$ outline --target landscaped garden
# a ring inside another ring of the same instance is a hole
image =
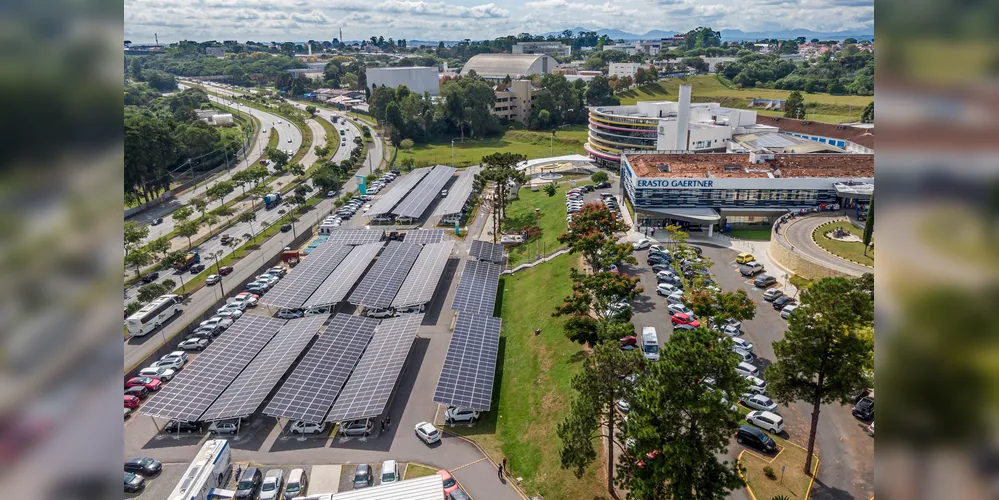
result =
[[[541,228],[540,239],[532,237],[525,242],[508,250],[508,261],[511,268],[523,263],[534,260],[537,254],[547,255],[562,246],[556,238],[565,231],[567,210],[565,202],[565,186],[560,184],[558,193],[551,197],[542,189],[535,192],[525,187],[520,189],[519,198],[509,202],[506,210],[507,218],[502,227],[505,233],[517,232],[537,225]],[[536,221],[535,207],[540,209]]]
[[[586,154],[583,146],[587,137],[587,128],[584,124],[558,130],[553,140],[550,131],[509,130],[498,136],[478,139],[466,138],[463,142],[459,137],[454,140],[454,165],[459,167],[479,164],[482,157],[499,151],[524,155],[529,159],[572,154]],[[400,149],[396,164],[400,164],[409,157],[416,163],[425,162],[430,165],[444,164],[450,166],[452,159],[451,139],[446,139],[432,143],[416,145],[408,151]]]
[[[745,468],[744,477],[754,497],[761,500],[770,500],[782,495],[789,499],[801,499],[806,498],[812,482],[812,476],[804,474],[804,466],[807,450],[782,438],[771,435],[777,443],[780,451],[775,457],[770,457],[748,450],[740,455],[740,464]],[[813,455],[812,468],[813,476],[816,472],[819,464],[818,458]]]
[[[816,228],[813,234],[814,241],[822,248],[845,259],[868,266],[874,266],[874,248],[869,248],[865,256],[863,241],[863,230],[855,227],[848,222],[841,221],[827,223]],[[830,237],[827,233],[834,231],[838,226],[854,237],[857,241],[846,241]]]

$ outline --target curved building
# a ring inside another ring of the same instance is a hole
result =
[[[554,58],[541,54],[519,54],[486,53],[476,55],[469,59],[462,68],[460,75],[465,76],[473,69],[479,77],[489,80],[501,80],[509,76],[513,79],[523,78],[534,74],[547,74],[556,68],[558,63]]]
[[[622,150],[656,150],[658,135],[658,125],[660,118],[654,115],[649,117],[638,105],[630,106],[598,107],[590,108],[589,115],[588,140],[584,147],[588,153],[600,163],[606,162],[619,163]]]

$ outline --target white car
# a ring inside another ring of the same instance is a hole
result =
[[[286,275],[288,270],[283,266],[275,266],[267,270],[267,274],[275,274],[281,276],[282,276]]]
[[[176,375],[176,370],[164,367],[151,367],[141,369],[136,376],[141,377],[157,378],[164,382],[171,380]]]
[[[445,421],[450,423],[459,422],[467,422],[474,423],[480,417],[480,412],[472,409],[453,406],[449,406],[445,414]]]
[[[746,376],[750,375],[756,377],[760,375],[758,368],[751,364],[744,362],[739,362],[736,367],[736,371],[739,375]]]
[[[744,393],[741,400],[743,404],[753,409],[771,412],[777,408],[777,404],[768,397],[760,394]]]
[[[781,310],[780,315],[782,319],[788,319],[791,313],[795,311],[799,307],[795,304],[791,304],[786,306]]]
[[[619,400],[616,404],[617,408],[623,413],[629,413],[630,409],[630,405],[627,401],[623,400]]]
[[[657,282],[658,281],[670,280],[676,277],[676,273],[671,270],[663,270],[656,273]]]
[[[205,278],[205,284],[210,286],[213,285],[217,284],[221,281],[222,277],[220,275],[216,274],[212,274]]]
[[[293,434],[320,434],[325,432],[327,428],[327,424],[325,422],[319,423],[296,421],[291,426],[289,431]]]
[[[632,244],[634,250],[642,250],[650,247],[652,243],[650,239],[642,239]]]
[[[734,352],[739,356],[742,362],[751,363],[753,362],[755,358],[753,354],[736,346],[734,346],[730,349]]]
[[[687,314],[691,319],[696,319],[696,315],[688,307],[683,304],[670,304],[667,306],[667,310],[671,316],[677,313]]]
[[[277,500],[280,496],[283,483],[283,470],[279,469],[272,469],[267,471],[264,476],[258,498],[261,500]]]
[[[668,296],[676,292],[683,292],[680,288],[673,284],[669,283],[657,283],[656,293],[661,296]]]
[[[682,304],[684,298],[684,294],[682,290],[680,291],[676,291],[667,296],[667,304]]]
[[[441,437],[440,431],[430,423],[426,422],[421,422],[415,425],[415,433],[419,439],[429,445],[436,442],[439,442]]]
[[[216,315],[226,317],[230,317],[234,320],[239,318],[243,313],[238,307],[231,307],[228,305],[221,308],[216,311]]]
[[[767,411],[753,411],[747,414],[746,419],[747,422],[775,434],[780,434],[784,429],[784,425],[783,418],[778,414]]]
[[[151,367],[156,368],[160,367],[178,370],[184,366],[188,359],[187,353],[183,351],[175,351],[166,355],[158,361],[152,364]]]
[[[747,340],[737,337],[731,337],[731,341],[732,340],[736,348],[746,351],[751,353],[753,348],[753,344]]]
[[[193,338],[182,341],[178,346],[179,349],[187,351],[190,350],[198,351],[202,350],[209,345],[210,341],[206,338]]]
[[[759,394],[764,394],[766,390],[767,385],[766,381],[757,377],[750,375],[744,377],[749,383],[749,389],[753,392]]]
[[[763,298],[768,301],[772,301],[784,294],[780,289],[775,288],[771,288],[764,291]]]
[[[278,313],[274,316],[280,319],[293,319],[300,318],[304,316],[304,311],[297,309],[283,309],[278,311]]]
[[[213,316],[213,317],[200,323],[198,328],[222,329],[226,329],[232,324],[232,320],[223,318],[218,316]]]
[[[372,308],[365,310],[364,314],[369,317],[379,319],[386,318],[390,318],[395,316],[394,310],[387,308]]]
[[[391,483],[399,481],[399,474],[397,462],[396,460],[387,460],[382,463],[381,470],[381,484]]]
[[[366,213],[367,212],[371,209],[371,204],[365,204],[362,209],[362,212]]]
[[[234,300],[242,301],[246,303],[247,307],[253,307],[257,306],[259,298],[257,295],[246,292],[241,292],[234,297]]]

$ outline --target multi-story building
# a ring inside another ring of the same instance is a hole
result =
[[[501,118],[513,120],[517,120],[527,123],[533,103],[539,93],[544,91],[540,89],[534,88],[530,80],[513,80],[505,90],[495,89],[496,100],[493,110],[493,114]]]
[[[608,76],[617,76],[618,78],[629,77],[633,77],[639,68],[648,68],[648,65],[644,65],[640,63],[633,63],[611,62],[608,68]]]
[[[375,86],[383,86],[394,88],[404,85],[411,91],[421,95],[425,93],[432,95],[439,95],[439,73],[437,68],[431,67],[383,67],[381,68],[368,68],[366,72],[367,84],[372,90]]]
[[[834,124],[780,117],[773,117],[760,115],[756,119],[757,123],[762,126],[774,127],[779,133],[841,148],[850,153],[865,154],[870,154],[874,152],[874,124]]]
[[[569,57],[571,53],[571,46],[555,41],[533,41],[529,42],[518,42],[512,48],[512,54],[541,54],[556,57]]]

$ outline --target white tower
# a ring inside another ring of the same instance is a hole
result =
[[[691,85],[685,84],[679,86],[679,93],[677,119],[675,138],[674,150],[682,151],[688,149],[688,136],[691,94]]]

